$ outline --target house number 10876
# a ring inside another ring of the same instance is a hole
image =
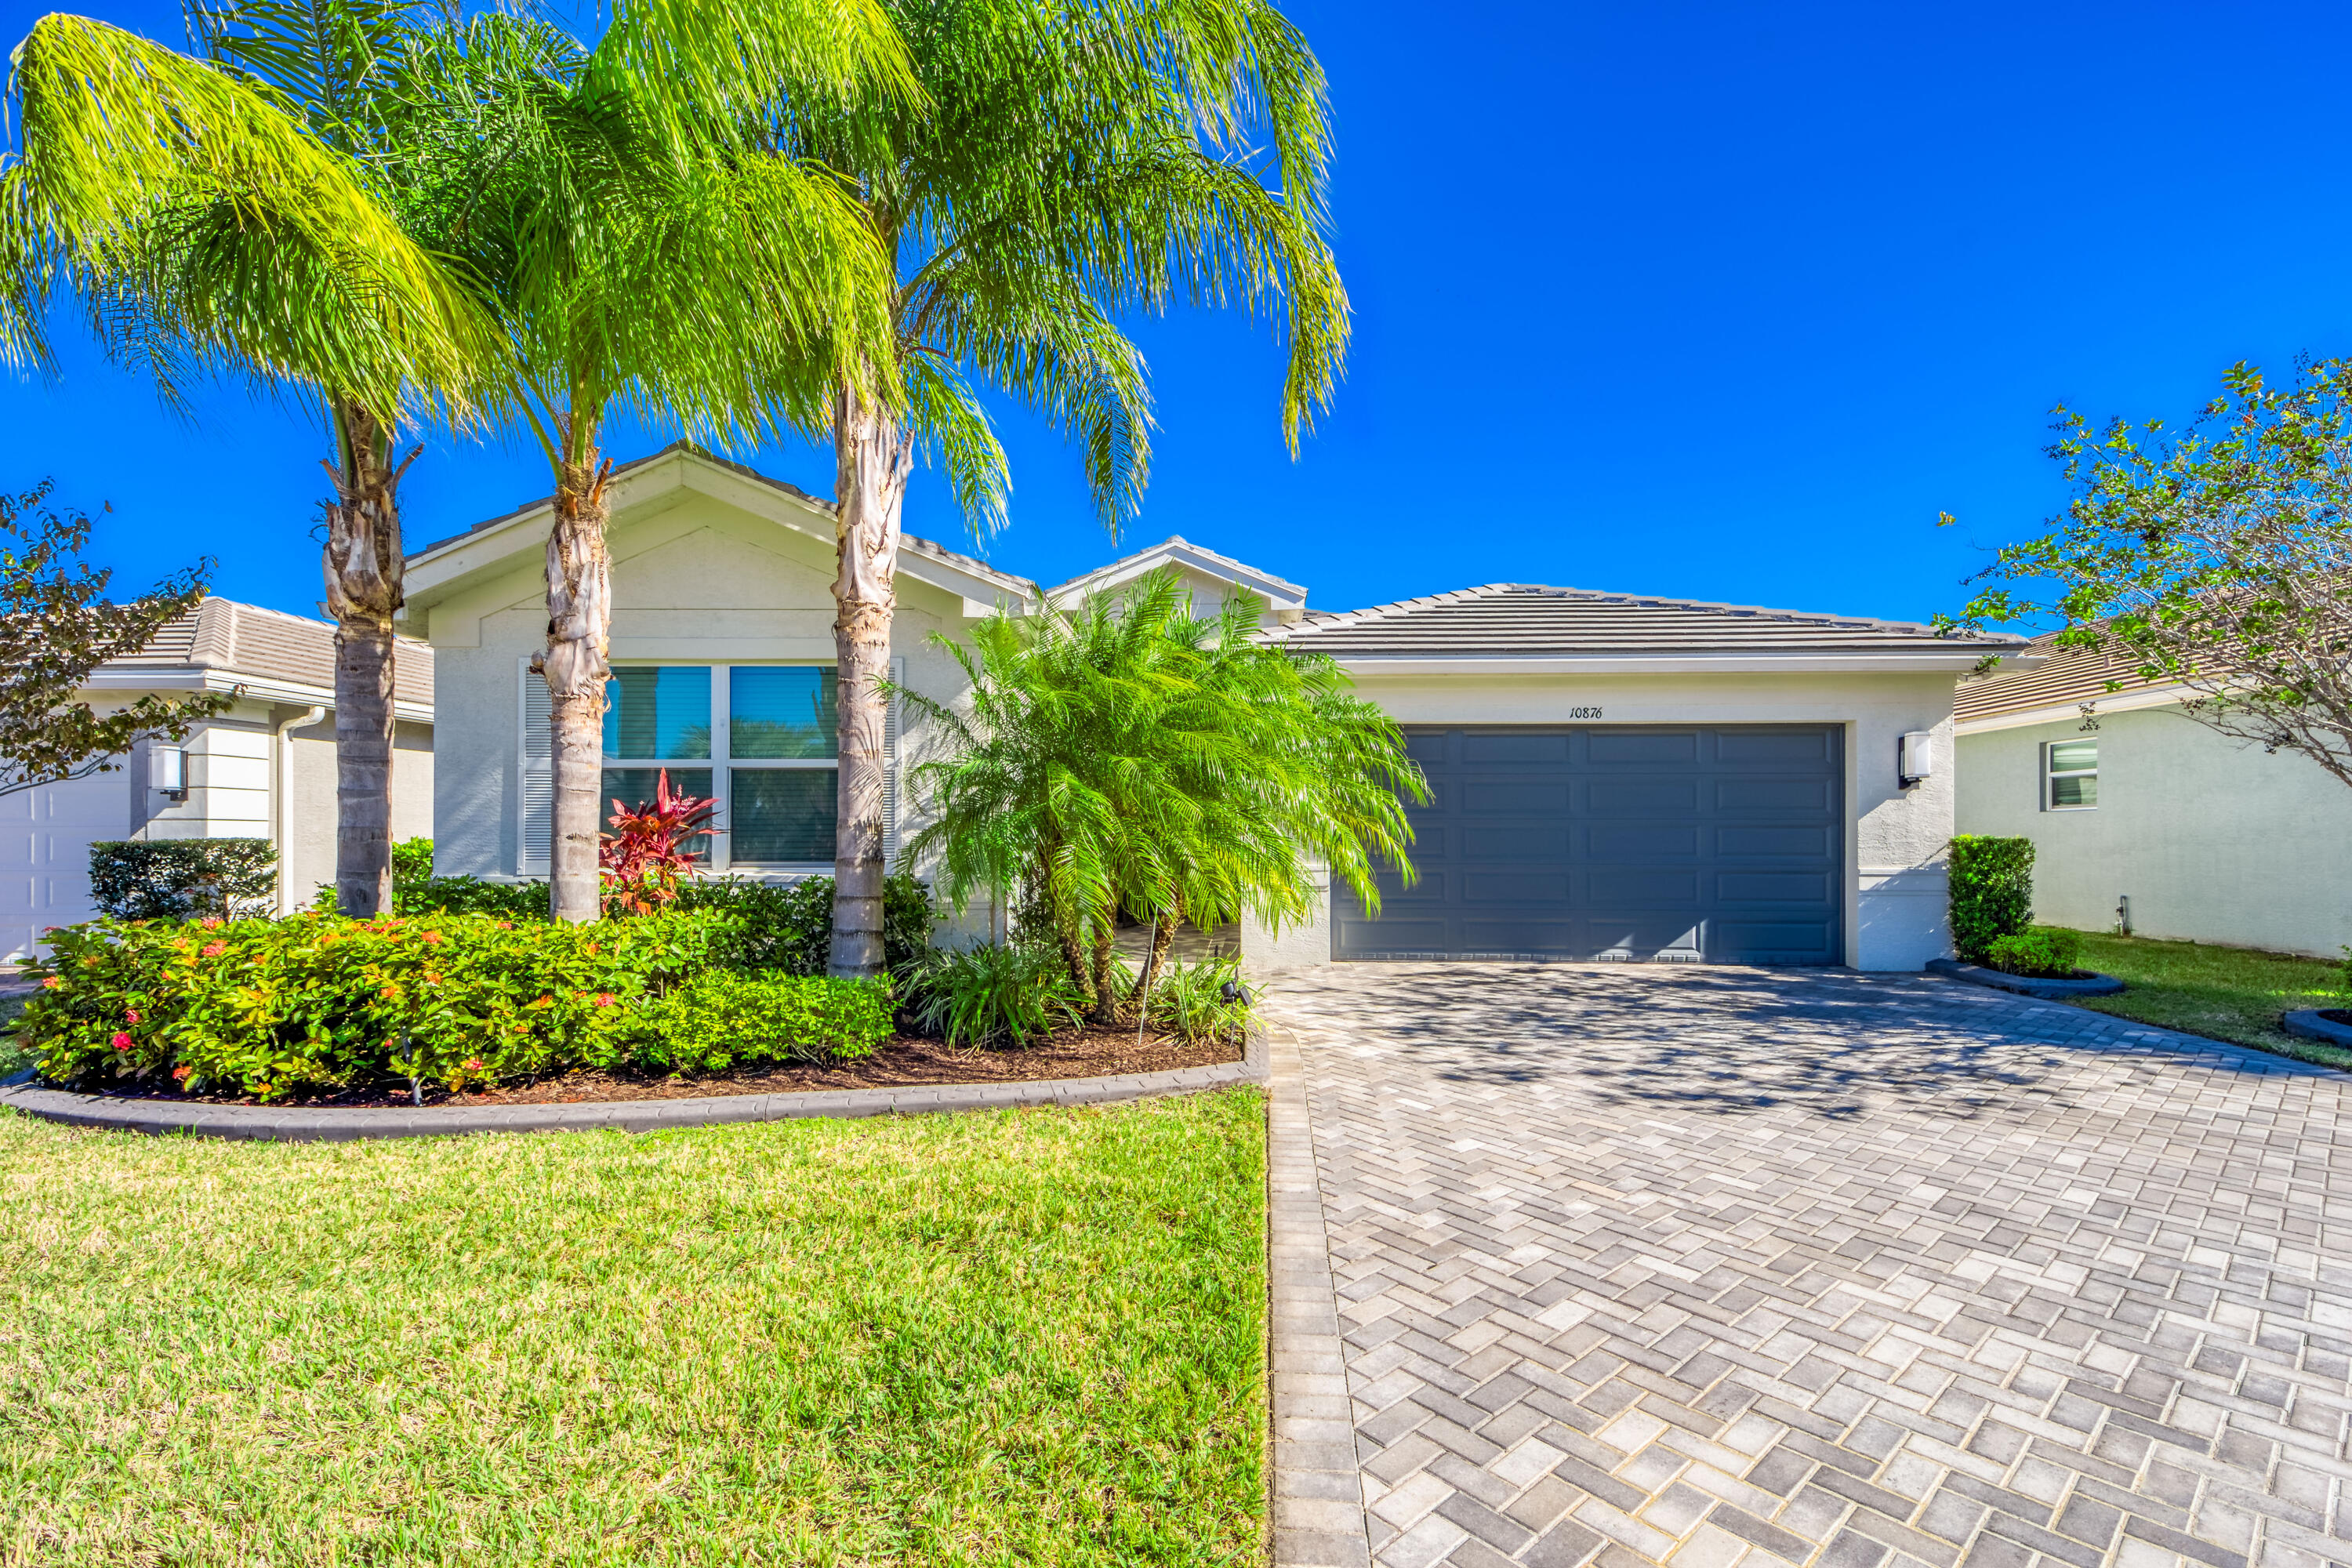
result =
[[[1598,706],[1580,706],[1569,708],[1566,716],[1572,720],[1582,719],[1597,720],[1602,718],[1603,709]]]

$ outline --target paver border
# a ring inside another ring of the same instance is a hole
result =
[[[2323,1016],[2318,1009],[2288,1010],[2282,1016],[2282,1027],[2285,1033],[2299,1037],[2343,1047],[2352,1047],[2352,1026],[2332,1021]]]
[[[1371,1568],[1354,1410],[1349,1393],[1322,1192],[1301,1055],[1295,1037],[1286,1029],[1270,1050],[1268,1111],[1268,1199],[1273,1568]]]
[[[2021,976],[1952,959],[1933,959],[1923,967],[1929,973],[1970,984],[2043,1000],[2063,1001],[2077,997],[2114,994],[2126,990],[2124,982],[2102,973],[2077,979]]]
[[[0,1087],[0,1105],[65,1125],[157,1134],[175,1133],[236,1139],[316,1142],[461,1135],[483,1132],[612,1129],[637,1131],[809,1118],[842,1118],[1109,1102],[1264,1083],[1268,1072],[1265,1037],[1254,1032],[1241,1061],[1145,1073],[998,1084],[927,1085],[881,1089],[568,1104],[426,1108],[404,1110],[204,1105],[116,1099],[23,1084]]]

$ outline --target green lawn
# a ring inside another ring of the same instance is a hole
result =
[[[2332,1067],[2352,1068],[2352,1051],[2289,1037],[2278,1027],[2279,1014],[2291,1009],[2352,1006],[2352,996],[2343,992],[2340,964],[2278,953],[2087,932],[2084,934],[2084,966],[2125,981],[2129,988],[2118,995],[2081,999],[2076,1005],[2142,1022],[2227,1040]]]
[[[649,1135],[556,1133],[306,1147],[81,1133],[0,1111],[0,1563],[1256,1563],[1263,1549],[1264,1103],[1245,1090],[1109,1108],[716,1128]]]

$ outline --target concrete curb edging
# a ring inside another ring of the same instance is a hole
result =
[[[1287,1033],[1271,1052],[1268,1155],[1272,1427],[1272,1568],[1371,1568],[1361,1480],[1328,1249],[1324,1207],[1300,1052]]]
[[[2299,1037],[2352,1048],[2352,1026],[2332,1021],[2322,1016],[2320,1010],[2294,1010],[2283,1014],[2282,1026],[2285,1033]]]
[[[2015,975],[1987,967],[1949,959],[1935,959],[1924,965],[1927,972],[1971,984],[2046,1000],[2067,1000],[2072,998],[2118,994],[2126,989],[2125,983],[2102,973],[2083,979],[2042,978]]]
[[[150,1133],[304,1142],[460,1135],[481,1132],[611,1129],[637,1131],[807,1118],[835,1118],[1100,1103],[1262,1083],[1267,1077],[1266,1042],[1261,1033],[1249,1038],[1243,1061],[1138,1074],[996,1084],[910,1086],[900,1088],[569,1104],[425,1108],[415,1110],[279,1108],[122,1100],[32,1086],[0,1087],[0,1106],[67,1125]]]

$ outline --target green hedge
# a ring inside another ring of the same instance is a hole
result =
[[[663,1042],[667,999],[719,962],[741,933],[725,914],[684,912],[580,926],[463,914],[363,921],[315,913],[289,920],[131,924],[99,922],[58,931],[20,1024],[20,1040],[38,1051],[43,1076],[65,1084],[173,1079],[192,1089],[278,1100],[414,1077],[452,1088],[581,1068],[653,1067],[713,1058],[703,1031],[679,1049]],[[764,1043],[734,1034],[736,1060],[760,1050],[777,1059],[866,1052],[889,1032],[887,990],[869,984],[811,982],[860,992],[860,1001],[809,1003],[794,1014],[762,1003],[761,1026],[785,1021]]]
[[[2033,843],[2030,838],[1962,835],[1953,838],[1948,872],[1950,922],[1955,948],[1959,957],[1971,963],[1986,963],[1994,941],[2024,932],[2032,923]]]
[[[1988,944],[1987,958],[1991,967],[2009,973],[2026,977],[2073,978],[2081,973],[2082,933],[2062,928],[2036,927],[2022,932],[2000,936]]]
[[[197,838],[147,841],[97,841],[89,846],[89,879],[93,901],[102,914],[119,920],[184,920],[205,915],[231,916],[262,912],[271,904],[276,889],[276,852],[267,838]]]

